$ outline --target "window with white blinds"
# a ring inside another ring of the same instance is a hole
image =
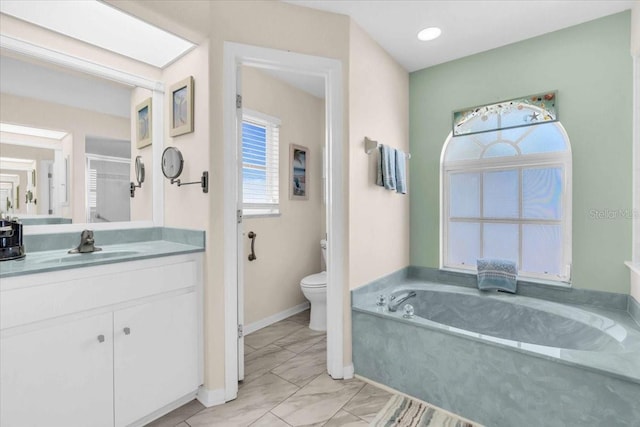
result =
[[[242,147],[243,215],[268,215],[279,214],[279,136],[280,120],[276,118],[257,112],[245,110],[243,115],[242,130]]]

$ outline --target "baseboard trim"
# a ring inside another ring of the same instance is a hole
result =
[[[197,393],[194,391],[190,393],[163,407],[140,419],[129,425],[129,427],[140,427],[145,426],[151,422],[161,417],[191,401],[195,398]]]
[[[224,389],[220,389],[212,390],[207,389],[203,386],[201,386],[198,391],[196,397],[198,401],[208,408],[214,406],[220,405],[225,403],[225,393]]]
[[[354,378],[354,365],[351,363],[343,368],[343,377],[345,380]]]
[[[274,314],[256,322],[249,324],[244,326],[244,334],[247,335],[270,325],[306,310],[310,307],[310,303],[307,301],[303,303],[278,313]]]

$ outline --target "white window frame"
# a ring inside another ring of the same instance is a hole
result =
[[[508,218],[490,219],[482,217],[483,193],[483,186],[480,182],[480,218],[467,219],[481,225],[486,223],[517,224],[552,224],[560,225],[562,229],[562,264],[565,270],[559,275],[550,275],[541,273],[525,272],[519,272],[519,278],[528,281],[555,285],[570,286],[571,280],[572,246],[572,173],[571,148],[568,136],[564,128],[559,122],[554,122],[566,142],[566,151],[557,152],[530,154],[522,154],[506,157],[496,157],[444,162],[448,146],[454,138],[450,132],[442,148],[440,163],[440,269],[444,270],[471,273],[477,273],[476,265],[470,265],[453,264],[448,261],[448,229],[450,220],[449,213],[449,176],[453,173],[479,173],[482,178],[482,172],[492,172],[512,170],[521,170],[528,169],[560,167],[563,173],[562,204],[562,218],[558,220],[531,220],[520,218],[506,219]],[[520,230],[519,266],[521,265],[522,249],[522,230]],[[482,233],[480,243],[481,257],[483,245]],[[518,203],[522,203],[522,194],[520,194]]]
[[[243,109],[242,116],[243,123],[247,122],[266,127],[267,131],[266,154],[267,188],[274,188],[277,192],[277,203],[245,203],[243,194],[243,200],[242,204],[243,216],[247,217],[280,216],[281,191],[280,186],[280,173],[279,156],[280,152],[279,129],[281,125],[281,120],[275,117],[256,111],[248,109]],[[274,142],[274,130],[277,130],[278,140]],[[243,160],[241,171],[246,166]]]

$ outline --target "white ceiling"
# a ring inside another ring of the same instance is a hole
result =
[[[394,59],[410,72],[502,46],[619,12],[630,8],[639,0],[489,0],[459,0],[455,1],[419,0],[408,1],[404,0],[283,0],[293,4],[348,15],[388,52]],[[442,28],[442,37],[430,42],[420,42],[416,35],[422,28],[436,26]]]

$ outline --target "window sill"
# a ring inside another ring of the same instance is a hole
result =
[[[529,277],[524,277],[518,276],[517,279],[519,285],[521,284],[526,286],[527,284],[531,284],[548,286],[556,288],[572,288],[572,284],[568,282],[559,281],[544,279]],[[447,267],[440,267],[440,271],[457,273],[472,276],[477,276],[477,273],[469,270],[459,269]]]
[[[246,219],[269,218],[272,217],[280,217],[282,213],[243,213],[243,218]]]

